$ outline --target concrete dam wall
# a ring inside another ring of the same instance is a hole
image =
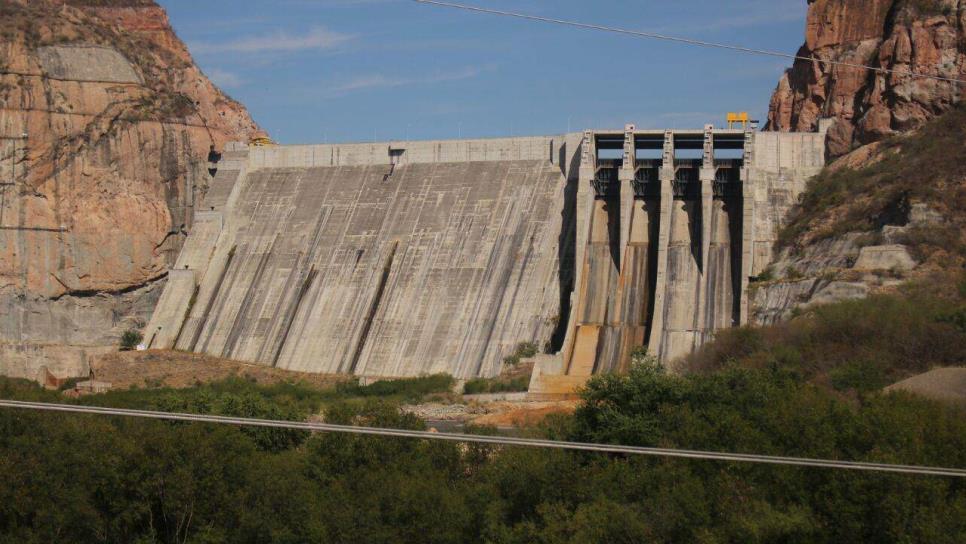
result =
[[[776,134],[737,130],[639,131],[629,127],[623,131],[593,131],[549,137],[337,145],[228,147],[144,335],[151,348],[173,347],[297,370],[379,377],[445,372],[464,378],[498,374],[502,360],[522,341],[545,347],[531,386],[537,393],[570,390],[594,373],[627,369],[632,349],[640,345],[669,363],[709,339],[715,331],[747,320],[747,280],[767,266],[778,225],[809,177],[824,165],[824,134]]]
[[[524,341],[544,343],[556,326],[561,297],[558,256],[566,175],[559,165],[560,148],[551,138],[438,144],[276,147],[229,150],[218,169],[213,186],[146,333],[152,347],[173,347],[302,371],[380,376],[404,376],[441,371],[464,377],[498,374],[502,359]]]

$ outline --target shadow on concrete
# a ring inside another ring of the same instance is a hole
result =
[[[574,289],[575,274],[576,232],[576,212],[578,181],[578,175],[580,164],[580,153],[574,153],[568,168],[566,168],[568,150],[566,143],[560,147],[559,163],[563,169],[568,181],[564,190],[564,203],[562,213],[561,231],[558,237],[558,280],[560,297],[558,318],[555,329],[544,352],[555,353],[561,351],[568,327],[571,310],[571,296]]]

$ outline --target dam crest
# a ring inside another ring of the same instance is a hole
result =
[[[707,127],[697,130],[597,130],[542,137],[315,145],[248,146],[229,143],[211,170],[215,175],[195,214],[194,223],[144,334],[149,348],[175,348],[307,372],[353,374],[368,377],[397,377],[443,372],[462,378],[493,375],[522,341],[542,346],[531,386],[532,394],[549,396],[569,391],[595,373],[626,370],[634,347],[643,346],[668,364],[708,340],[719,329],[746,323],[748,314],[747,281],[767,267],[780,224],[809,179],[825,166],[825,122],[817,133],[777,133]]]

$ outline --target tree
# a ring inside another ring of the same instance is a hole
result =
[[[134,349],[143,341],[143,336],[140,331],[133,329],[129,329],[122,334],[120,341],[120,347],[121,351],[129,351]]]

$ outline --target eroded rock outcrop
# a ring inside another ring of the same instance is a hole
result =
[[[806,39],[798,54],[820,60],[798,60],[781,79],[771,101],[767,129],[784,131],[807,130],[816,127],[820,118],[831,117],[837,120],[828,133],[828,157],[836,159],[811,183],[787,218],[772,267],[752,284],[753,318],[763,324],[789,317],[793,309],[895,289],[907,280],[959,270],[964,263],[962,198],[966,198],[966,170],[961,166],[964,157],[962,87],[955,79],[966,79],[966,0],[809,0]],[[878,67],[881,72],[824,63],[828,60]],[[932,78],[912,77],[907,73],[926,74]]]
[[[92,1],[8,0],[0,2],[0,18],[5,22],[0,37],[0,187],[0,373],[22,375],[31,373],[29,358],[10,356],[51,344],[85,347],[111,344],[122,331],[149,316],[168,267],[176,257],[191,222],[194,203],[208,189],[208,154],[230,140],[246,140],[260,131],[243,107],[220,92],[194,64],[184,44],[174,35],[164,11],[151,0]],[[47,362],[55,372],[74,370],[79,361],[57,356]]]
[[[820,117],[834,117],[839,120],[829,132],[829,152],[831,156],[843,155],[857,146],[875,141],[892,134],[916,128],[929,119],[947,110],[961,98],[962,86],[954,81],[910,77],[909,72],[951,79],[966,79],[966,0],[809,0],[806,39],[798,55],[820,60],[798,60],[781,79],[771,101],[767,129],[793,131],[813,131]],[[821,61],[833,61],[874,66],[895,72],[877,72],[840,65],[833,66]]]

